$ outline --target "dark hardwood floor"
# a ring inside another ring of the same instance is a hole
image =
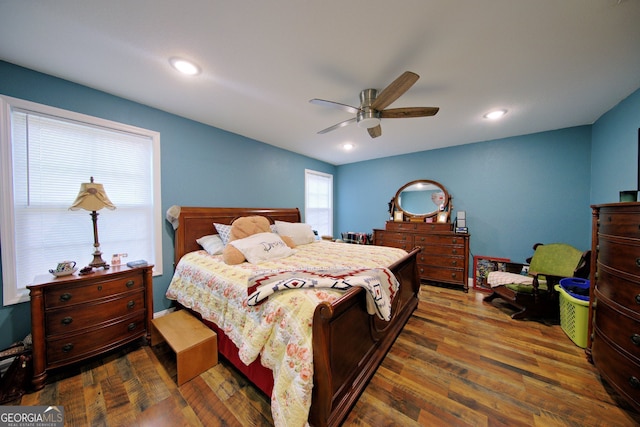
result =
[[[619,402],[613,391],[601,381],[594,367],[587,362],[584,352],[565,335],[560,326],[531,321],[514,321],[509,316],[511,310],[495,301],[492,305],[482,301],[484,294],[470,289],[468,295],[456,289],[423,286],[420,304],[343,425],[376,426],[640,426],[640,415]],[[58,376],[41,391],[26,395],[16,405],[63,405],[66,426],[271,426],[269,399],[254,388],[224,361],[179,388],[175,385],[175,362],[167,346],[161,345],[153,348],[143,347],[119,352]]]

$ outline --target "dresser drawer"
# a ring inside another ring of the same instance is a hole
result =
[[[402,249],[409,251],[414,248],[414,240],[413,235],[409,234],[394,232],[380,231],[376,231],[374,237],[374,241],[376,245],[394,247]]]
[[[46,311],[46,328],[49,336],[68,333],[102,324],[128,315],[144,307],[144,293],[142,289],[125,294],[119,294],[115,299],[102,299],[97,302],[90,302],[77,307],[64,308]]]
[[[637,408],[639,408],[640,396],[640,365],[627,357],[620,353],[601,337],[596,330],[596,335],[592,345],[592,358],[602,377]]]
[[[636,207],[636,212],[629,211],[625,212],[610,212],[605,209],[601,209],[599,220],[599,233],[607,235],[622,236],[632,238],[640,239],[640,210]]]
[[[417,255],[417,264],[420,266],[434,266],[447,268],[462,269],[464,268],[464,263],[465,261],[463,256],[451,257],[453,256],[433,255],[426,255],[422,252]]]
[[[634,313],[640,314],[640,283],[633,280],[636,276],[627,275],[623,273],[612,270],[605,266],[598,265],[598,278],[596,284],[597,293],[616,304]]]
[[[616,240],[610,239],[604,236],[600,236],[598,244],[598,262],[608,267],[628,273],[632,275],[637,275],[640,281],[640,241],[630,240]]]
[[[391,231],[411,232],[415,233],[428,232],[426,233],[436,232],[440,231],[441,232],[451,231],[452,227],[451,223],[437,223],[415,222],[398,222],[388,221],[386,225],[386,230]]]
[[[607,304],[599,302],[595,315],[597,328],[601,334],[605,336],[612,342],[616,344],[631,355],[638,359],[640,364],[640,324],[637,319],[630,318]]]
[[[442,282],[460,284],[466,283],[466,278],[464,278],[463,270],[453,269],[442,267],[426,265],[418,265],[418,273],[421,278],[437,282]]]
[[[46,347],[48,366],[53,368],[57,365],[62,365],[94,355],[100,354],[123,343],[133,340],[144,335],[146,331],[145,320],[145,310],[140,310],[128,317],[106,326],[97,328],[90,331],[81,332],[57,338],[48,338]]]
[[[427,234],[423,235],[415,235],[415,244],[420,246],[425,245],[450,245],[464,247],[465,239],[456,235],[446,234]]]
[[[102,298],[106,298],[117,294],[137,289],[144,289],[143,275],[139,274],[135,274],[111,280],[105,280],[97,283],[87,284],[75,284],[64,286],[60,286],[50,289],[45,290],[44,295],[46,309],[51,308],[68,306],[87,302]]]
[[[422,250],[421,255],[427,259],[433,256],[465,257],[465,250],[464,246],[460,246],[432,245],[426,245],[422,246]]]

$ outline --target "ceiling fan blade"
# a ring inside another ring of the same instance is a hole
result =
[[[357,121],[356,117],[355,117],[353,118],[352,118],[336,124],[330,127],[317,132],[319,134],[324,134],[334,130],[348,125]]]
[[[408,107],[406,108],[401,108],[389,109],[380,111],[380,118],[410,118],[419,117],[434,116],[439,111],[439,107]]]
[[[360,110],[358,108],[348,105],[336,102],[326,100],[318,99],[311,99],[309,102],[313,104],[325,106],[332,108],[336,108],[353,114],[357,114]]]
[[[419,77],[418,75],[410,71],[406,71],[384,89],[382,91],[377,97],[372,104],[372,108],[379,111],[382,110],[391,104],[415,84]]]
[[[370,128],[367,129],[369,134],[372,137],[370,138],[375,138],[381,136],[382,133],[380,124],[379,126],[378,124],[377,126]]]

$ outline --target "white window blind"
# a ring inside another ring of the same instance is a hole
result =
[[[161,272],[159,177],[159,135],[154,132],[9,98],[4,101],[3,124],[8,123],[10,130],[2,132],[2,234],[3,305],[28,300],[27,285],[31,283],[36,275],[45,274],[61,260],[74,260],[81,269],[93,260],[93,226],[89,212],[84,210],[72,211],[68,209],[75,199],[82,183],[94,178],[96,183],[103,184],[106,193],[117,209],[98,211],[98,236],[103,259],[109,264],[114,253],[127,253],[128,257],[123,260],[144,259],[155,264],[155,273]]]
[[[305,172],[305,222],[310,225],[317,231],[320,236],[326,235],[333,236],[333,175],[306,169]]]

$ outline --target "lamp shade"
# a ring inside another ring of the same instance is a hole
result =
[[[111,209],[112,210],[116,208],[107,196],[102,184],[95,183],[92,176],[89,183],[82,183],[77,198],[69,209],[72,210],[78,210],[83,209],[89,211],[97,211],[103,208]]]

